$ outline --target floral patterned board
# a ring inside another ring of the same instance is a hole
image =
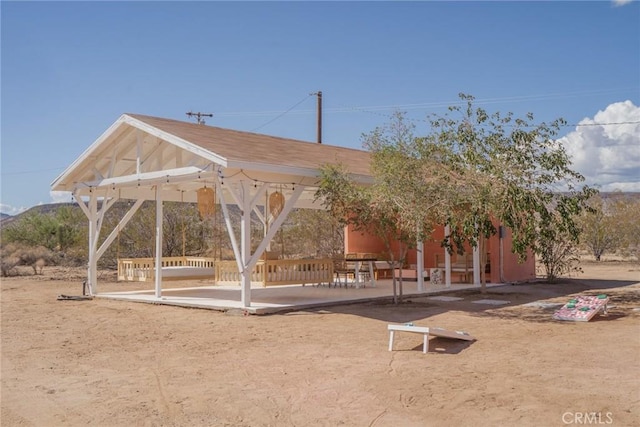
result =
[[[558,320],[577,321],[589,321],[601,310],[606,314],[606,308],[609,298],[605,295],[600,295],[596,296],[577,296],[573,298],[562,307],[554,313],[553,318]]]

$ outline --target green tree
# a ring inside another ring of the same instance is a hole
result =
[[[482,289],[486,290],[485,266],[486,262],[485,239],[496,233],[495,220],[511,229],[513,237],[512,249],[523,261],[529,254],[529,250],[539,251],[546,235],[538,233],[541,228],[558,220],[562,225],[562,229],[573,238],[577,237],[578,229],[574,224],[574,215],[593,192],[590,188],[577,189],[575,185],[583,180],[582,176],[570,168],[571,163],[563,147],[556,143],[554,138],[565,123],[563,119],[558,119],[549,124],[544,123],[536,124],[531,113],[524,118],[514,118],[512,112],[504,115],[498,112],[490,113],[473,105],[474,96],[460,94],[464,105],[449,107],[450,113],[456,115],[434,116],[431,120],[432,132],[427,138],[434,143],[447,148],[446,152],[451,156],[445,160],[459,185],[457,192],[452,190],[447,222],[451,227],[451,235],[444,243],[449,249],[463,252],[465,242],[479,249],[481,255]],[[568,190],[558,198],[557,187],[565,185]]]
[[[587,248],[597,261],[600,261],[603,254],[607,252],[613,252],[620,247],[622,239],[617,219],[615,215],[615,205],[606,202],[601,195],[594,195],[588,202],[589,209],[582,212],[579,218],[582,230],[581,233],[583,245]]]
[[[3,242],[10,243],[14,242],[23,244],[29,246],[43,246],[50,250],[54,250],[58,244],[58,232],[60,224],[58,220],[52,215],[34,211],[23,214],[16,222],[3,229]]]
[[[291,212],[287,221],[291,223],[286,232],[285,239],[290,242],[289,246],[295,255],[305,257],[332,257],[343,252],[344,246],[344,229],[327,211],[315,209],[296,209]]]
[[[401,245],[400,255],[396,254],[392,246],[393,241],[404,240],[395,215],[393,211],[387,211],[384,206],[373,202],[372,187],[358,186],[350,177],[344,165],[335,164],[324,166],[321,171],[320,185],[316,193],[316,198],[322,200],[324,205],[341,226],[352,226],[355,231],[363,231],[378,237],[383,241],[389,257],[388,261],[392,269],[401,266],[406,255],[406,245]],[[394,304],[402,301],[402,282],[397,282],[394,274],[393,283]]]
[[[622,237],[621,240],[622,252],[624,255],[636,257],[636,261],[640,261],[640,198],[636,197],[630,197],[620,198],[615,204],[616,216],[618,220],[618,226],[620,229]]]
[[[574,203],[574,199],[568,199],[560,200],[559,203],[565,203],[566,205],[553,210],[550,215],[543,217],[539,226],[536,252],[537,252],[541,265],[539,269],[544,273],[546,280],[550,283],[555,283],[560,276],[569,273],[582,271],[579,265],[579,233],[576,222],[567,223],[559,212],[567,210],[569,215],[579,213],[579,205]],[[571,229],[566,227],[574,227]]]
[[[57,224],[57,228],[55,232],[57,240],[57,249],[62,252],[66,252],[71,248],[79,244],[85,235],[83,228],[86,227],[86,218],[78,207],[63,205],[56,210],[55,217]]]
[[[363,136],[363,144],[371,153],[371,171],[374,182],[369,186],[358,186],[350,179],[344,166],[329,165],[324,168],[317,196],[322,199],[334,217],[358,231],[364,231],[377,237],[382,241],[387,251],[390,267],[394,269],[404,264],[408,249],[415,247],[418,240],[426,240],[440,220],[446,193],[442,191],[441,184],[448,176],[446,170],[436,167],[446,155],[441,148],[414,134],[415,127],[406,121],[403,114],[397,113],[389,123]],[[403,292],[401,274],[397,284],[395,274],[393,278],[394,302],[401,301]],[[393,246],[396,242],[400,243],[398,249]]]

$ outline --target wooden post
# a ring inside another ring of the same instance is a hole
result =
[[[156,234],[156,247],[155,270],[155,298],[161,298],[162,288],[162,271],[163,225],[163,206],[161,184],[157,184],[156,187],[156,224],[155,228]]]
[[[451,287],[451,256],[448,250],[445,247],[445,284],[447,288]],[[450,226],[446,224],[445,229],[445,235],[446,237],[450,236]]]

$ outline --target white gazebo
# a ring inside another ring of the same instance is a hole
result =
[[[301,141],[135,114],[124,114],[111,126],[50,185],[53,191],[70,191],[89,220],[89,247],[88,282],[91,295],[97,294],[97,262],[145,200],[154,200],[156,204],[155,249],[155,297],[162,298],[162,210],[164,201],[197,202],[197,191],[204,187],[214,188],[224,216],[241,279],[241,302],[244,307],[251,307],[251,272],[292,208],[323,208],[314,199],[321,167],[326,164],[339,163],[345,164],[355,180],[364,184],[372,182],[369,172],[370,155],[367,151]],[[136,201],[98,248],[99,237],[106,212],[121,198]],[[251,254],[251,215],[252,211],[269,227],[257,249]],[[274,218],[267,209],[258,209],[266,204],[269,196],[276,191],[285,196],[282,212]],[[227,204],[236,204],[240,209],[240,239],[234,234]]]

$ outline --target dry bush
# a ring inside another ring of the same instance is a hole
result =
[[[17,275],[16,266],[31,266],[35,274],[43,274],[43,270],[46,265],[50,263],[53,258],[52,252],[43,246],[31,247],[15,243],[11,243],[3,246],[0,250],[1,268],[2,274],[5,278],[10,275]]]
[[[20,258],[15,256],[10,256],[4,257],[4,255],[0,261],[0,266],[1,272],[3,277],[8,277],[13,275],[17,275],[16,267],[20,264]]]

